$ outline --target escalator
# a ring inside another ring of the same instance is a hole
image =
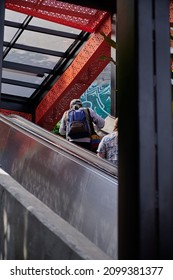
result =
[[[7,117],[0,115],[0,158],[1,168],[11,176],[24,187],[27,191],[31,193],[62,218],[80,232],[105,253],[113,259],[117,259],[117,189],[118,185],[117,172],[116,168],[107,162],[99,158],[94,154],[70,143],[64,139],[53,134],[22,118],[14,115]]]

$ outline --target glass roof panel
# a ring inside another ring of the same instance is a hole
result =
[[[10,42],[14,36],[17,31],[17,29],[12,27],[5,26],[4,31],[4,39],[5,41]]]
[[[18,72],[14,70],[10,70],[11,69],[7,70],[2,70],[2,78],[13,79],[11,80],[19,81],[17,80],[24,82],[38,84],[38,85],[41,84],[44,79],[44,77],[39,77],[35,75],[35,76],[32,75],[28,73],[29,74],[26,74],[22,72]]]
[[[23,87],[9,84],[6,84],[2,83],[2,93],[9,95],[11,95],[23,97],[29,98],[33,93],[35,90],[35,89]]]
[[[14,96],[29,98],[35,94],[36,98],[44,94],[42,89],[43,81],[45,86],[48,82],[52,83],[55,75],[57,77],[58,73],[58,69],[60,69],[60,74],[64,70],[69,63],[68,56],[68,48],[71,54],[76,55],[79,46],[80,47],[78,35],[81,33],[81,30],[58,24],[53,22],[30,16],[10,10],[6,9],[5,14],[6,25],[4,28],[4,38],[3,55],[2,84],[2,92],[4,95],[8,95],[8,100],[10,100],[10,94],[12,102],[15,100]],[[81,35],[81,42],[85,41]],[[13,22],[15,27],[12,28]],[[17,102],[21,102],[19,98]],[[70,61],[73,59],[70,56]],[[56,66],[56,72],[54,70]]]
[[[15,22],[22,23],[27,16],[27,15],[17,12],[6,9],[5,10],[5,19],[10,21]]]
[[[22,64],[24,64],[32,66],[36,66],[46,68],[53,69],[53,68],[59,60],[61,58],[53,56],[44,54],[43,54],[21,50],[16,49],[12,48],[4,60],[6,61],[10,61]]]
[[[25,30],[16,42],[16,43],[21,44],[22,44],[34,47],[43,48],[56,51],[60,51],[65,52],[66,50],[74,41],[73,39],[58,37],[60,36],[55,36],[47,34],[44,34],[36,32]]]
[[[81,30],[73,28],[63,25],[49,21],[48,21],[41,19],[37,18],[33,18],[30,23],[29,25],[33,25],[46,28],[54,30],[66,32],[78,35],[79,33],[80,35]]]

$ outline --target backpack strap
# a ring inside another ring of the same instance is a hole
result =
[[[88,122],[90,127],[91,135],[96,134],[96,132],[95,132],[92,120],[89,109],[87,108],[85,109],[87,113],[86,112],[87,120]]]
[[[69,121],[68,120],[68,111],[66,111],[64,115],[65,122]]]
[[[69,138],[67,134],[68,132],[68,127],[69,115],[68,117],[69,112],[73,109],[69,109],[71,110],[67,110],[65,113],[65,114],[64,118],[65,116],[66,129],[65,128],[66,132],[66,138],[69,142],[70,138],[70,136]]]

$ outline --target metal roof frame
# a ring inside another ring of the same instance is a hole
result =
[[[30,89],[35,89],[29,98],[27,98],[24,96],[17,96],[5,91],[1,90],[1,108],[11,110],[19,110],[24,112],[28,112],[32,113],[39,102],[46,93],[46,90],[50,88],[53,83],[65,70],[72,61],[82,46],[86,41],[90,35],[90,33],[82,31],[77,34],[72,33],[64,31],[52,29],[34,25],[33,24],[29,25],[34,17],[25,15],[26,16],[22,23],[9,20],[4,20],[4,34],[5,32],[5,27],[13,28],[17,29],[12,39],[8,43],[5,39],[3,42],[3,48],[4,48],[2,56],[3,58],[2,65],[2,69],[9,71],[13,73],[29,75],[41,78],[43,78],[43,80],[40,84],[32,82],[24,81],[2,76],[2,84],[7,85],[12,85]],[[17,42],[20,37],[26,31],[36,32],[38,34],[45,34],[55,36],[62,40],[62,38],[72,39],[73,40],[71,44],[64,52],[56,50],[49,49],[45,47],[36,47],[24,44],[18,43]],[[12,49],[15,50],[19,50],[29,52],[35,54],[39,54],[57,57],[57,62],[52,69],[45,67],[35,66],[18,62],[10,61],[5,60]]]

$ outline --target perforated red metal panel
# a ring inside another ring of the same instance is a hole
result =
[[[103,37],[100,33],[102,30],[108,37],[111,33],[111,20],[109,17],[100,28],[97,33],[93,34],[84,47],[77,56],[76,58],[47,94],[38,106],[36,110],[36,123],[50,131],[62,116],[63,112],[69,108],[69,104],[71,99],[80,97],[96,78],[105,67],[108,63],[108,60],[101,60],[100,57],[101,55],[110,56],[110,46],[106,42]]]
[[[8,115],[7,116],[11,114],[19,115],[19,116],[23,117],[28,120],[32,121],[32,115],[27,113],[14,111],[10,110],[0,109],[0,113],[4,115]]]
[[[171,0],[170,3],[170,24],[173,25],[173,1]]]
[[[54,22],[61,24],[79,29],[84,31],[91,32],[95,31],[98,27],[104,20],[107,17],[108,13],[103,11],[98,10],[80,6],[59,1],[53,0],[6,0],[6,8],[19,12],[29,15],[37,17]]]

